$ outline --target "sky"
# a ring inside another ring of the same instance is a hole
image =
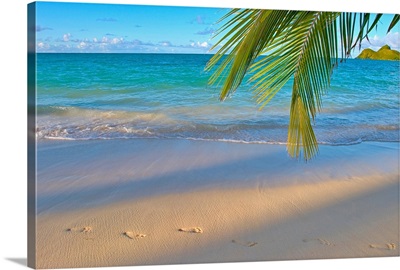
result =
[[[127,5],[95,4],[61,3],[53,3],[37,2],[37,9],[36,24],[37,52],[113,52],[160,53],[204,53],[208,52],[213,42],[211,38],[216,29],[215,22],[226,13],[227,9],[185,7],[151,6]]]
[[[77,52],[88,53],[92,52],[103,53],[214,53],[209,49],[218,40],[212,36],[221,24],[215,24],[229,10],[220,8],[207,8],[159,6],[124,5],[47,2],[37,2],[36,27],[36,46],[37,52]],[[392,16],[384,15],[376,30],[370,34],[370,42],[364,41],[361,48],[371,48],[375,50],[386,44],[395,49],[400,49],[399,32],[399,27],[395,27],[388,35],[386,31]]]

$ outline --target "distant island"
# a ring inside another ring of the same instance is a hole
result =
[[[380,60],[400,60],[400,52],[395,50],[392,50],[389,45],[385,45],[382,47],[376,52],[370,49],[365,49],[355,58],[359,59],[363,59]]]

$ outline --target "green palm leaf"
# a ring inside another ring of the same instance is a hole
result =
[[[213,56],[207,65],[205,70],[210,70],[220,63],[210,78],[210,84],[222,83],[220,99],[223,100],[240,86],[246,74],[251,72],[250,80],[254,83],[253,91],[256,99],[261,107],[265,106],[284,85],[293,77],[293,82],[287,145],[287,150],[292,157],[299,157],[303,149],[303,157],[307,160],[313,157],[318,151],[318,145],[312,124],[322,105],[322,96],[329,87],[332,71],[338,64],[339,47],[342,59],[349,57],[351,51],[357,43],[359,44],[377,24],[382,14],[376,15],[373,23],[369,26],[370,14],[363,14],[328,12],[285,11],[277,10],[243,10],[235,9],[226,15],[222,20],[228,20],[216,35],[223,35],[213,48],[221,46],[217,53]],[[359,21],[359,31],[355,33],[356,21]],[[392,23],[396,23],[396,16]]]
[[[393,27],[400,21],[400,15],[398,14],[394,15],[394,16],[388,28],[387,32],[390,32]]]

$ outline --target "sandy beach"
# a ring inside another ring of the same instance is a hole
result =
[[[365,143],[349,146],[320,146],[320,155],[308,163],[289,158],[283,145],[249,144],[182,140],[139,139],[135,140],[55,141],[40,141],[38,147],[38,165],[37,268],[56,268],[217,262],[284,260],[301,259],[399,256],[399,216],[398,143]]]

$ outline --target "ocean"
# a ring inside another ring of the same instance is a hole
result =
[[[286,144],[292,84],[290,80],[266,107],[260,109],[254,98],[251,84],[246,82],[231,96],[223,102],[219,101],[219,86],[208,86],[208,80],[212,73],[203,71],[211,55],[165,54],[49,54],[39,53],[37,57],[37,128],[36,135],[38,140],[98,140],[154,138],[224,141],[242,143]],[[399,142],[399,94],[400,62],[349,59],[334,70],[330,88],[323,97],[323,106],[313,125],[319,144],[344,145],[372,141]]]

